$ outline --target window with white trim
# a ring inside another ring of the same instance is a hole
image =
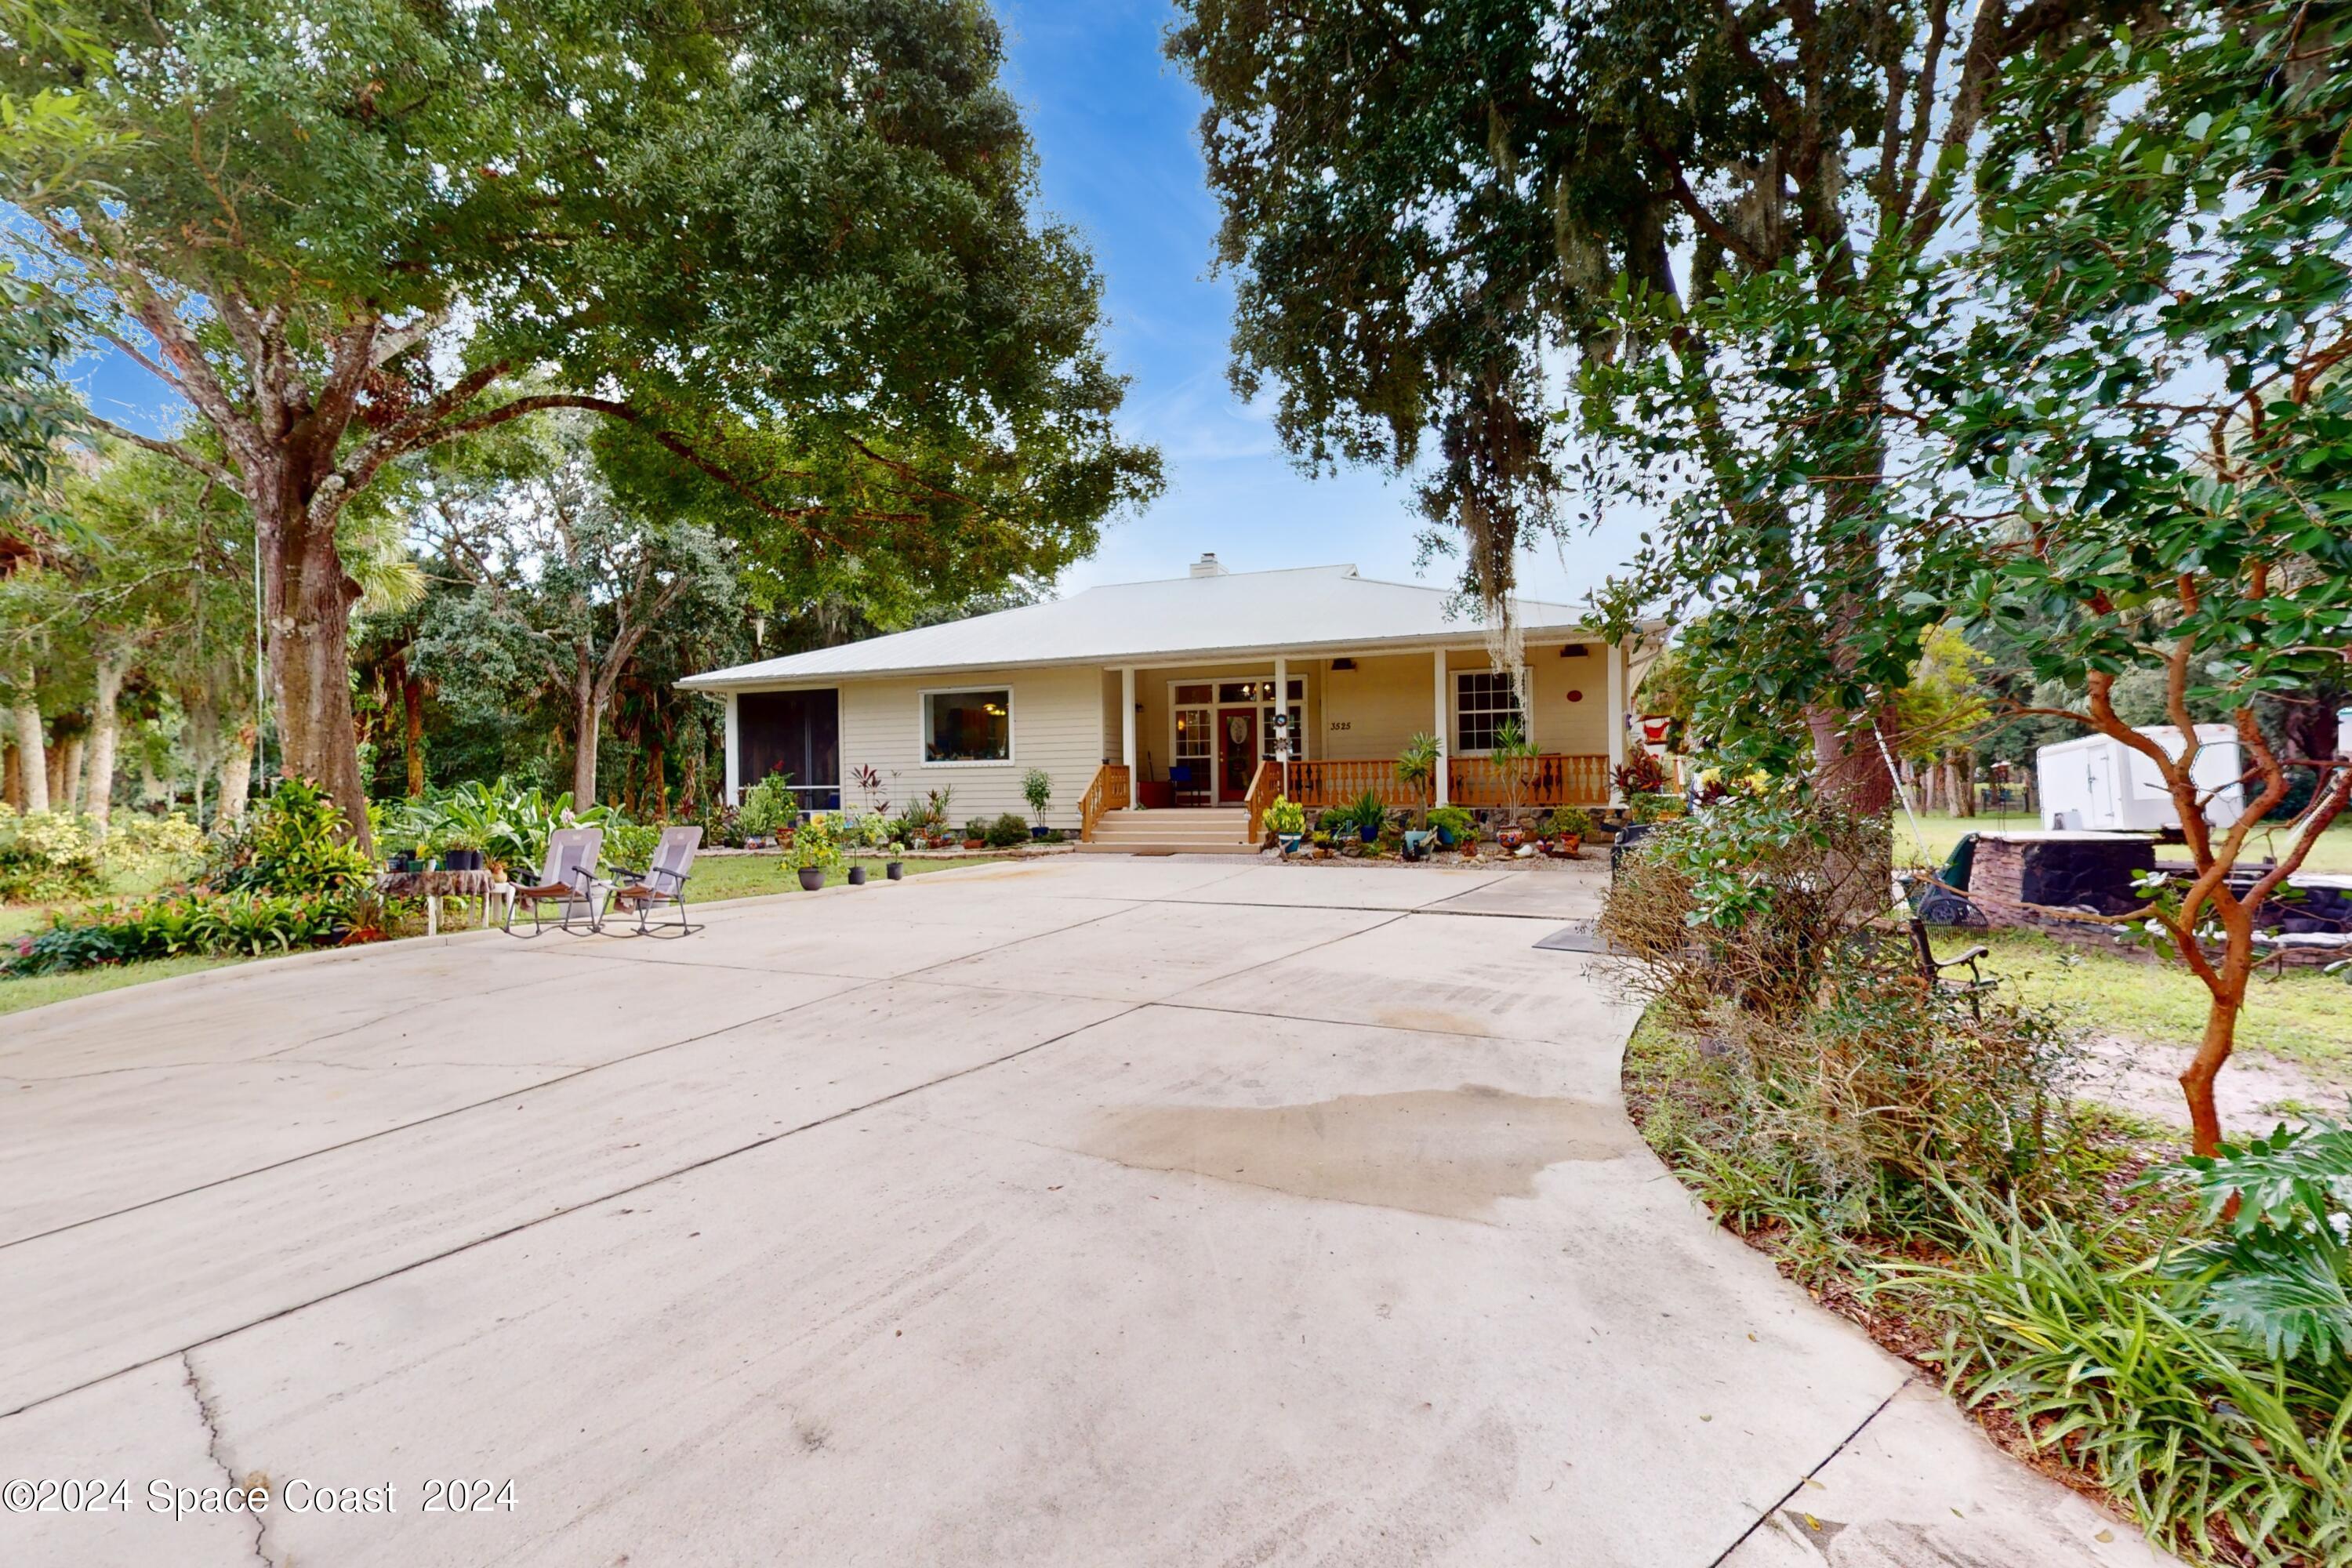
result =
[[[1455,672],[1456,696],[1453,750],[1458,754],[1491,752],[1496,743],[1496,732],[1506,721],[1518,719],[1524,736],[1525,723],[1512,679],[1507,672],[1492,670],[1469,670]]]
[[[1011,696],[1008,688],[924,692],[921,699],[924,760],[929,764],[1000,763],[1012,761]]]

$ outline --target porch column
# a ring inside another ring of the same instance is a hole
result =
[[[1612,803],[1620,803],[1613,781],[1614,770],[1625,763],[1627,751],[1627,700],[1623,651],[1620,643],[1612,641],[1606,645],[1606,690],[1610,721],[1608,741],[1609,761],[1612,774],[1610,793]]]
[[[1277,714],[1286,716],[1288,708],[1287,696],[1287,672],[1286,658],[1278,655],[1274,662],[1275,677],[1273,710]],[[1285,759],[1281,764],[1281,793],[1287,798],[1289,787],[1289,763]],[[1297,755],[1299,738],[1294,734],[1291,738],[1292,754]]]
[[[730,689],[724,696],[724,798],[730,805],[740,801],[740,728],[738,693]]]
[[[1441,647],[1433,651],[1434,734],[1439,742],[1439,755],[1434,780],[1434,804],[1441,806],[1449,804],[1451,745],[1450,726],[1450,694],[1448,689],[1448,666],[1446,650]]]
[[[1136,672],[1134,667],[1123,667],[1121,670],[1121,762],[1129,770],[1130,801],[1139,796],[1139,782],[1133,771],[1136,765]]]

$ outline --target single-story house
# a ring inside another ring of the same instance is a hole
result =
[[[1628,694],[1664,641],[1661,625],[1624,646],[1607,641],[1568,605],[1522,601],[1524,682],[1493,668],[1480,627],[1449,616],[1446,591],[1363,578],[1348,564],[1234,574],[1206,554],[1181,578],[1097,587],[1061,599],[696,675],[680,685],[724,696],[728,798],[779,770],[808,807],[900,808],[947,790],[952,822],[1026,810],[1022,782],[1035,768],[1053,780],[1047,821],[1105,847],[1238,847],[1257,840],[1262,810],[1277,795],[1321,806],[1373,790],[1398,805],[1418,801],[1394,776],[1394,759],[1417,732],[1437,735],[1447,761],[1432,782],[1436,803],[1500,806],[1510,786],[1489,759],[1498,724],[1516,715],[1540,756],[1515,769],[1521,805],[1604,805],[1628,746]],[[879,787],[862,791],[856,781],[870,767]]]

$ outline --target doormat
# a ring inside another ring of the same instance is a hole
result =
[[[1586,953],[1614,953],[1621,951],[1597,933],[1591,922],[1579,922],[1563,927],[1532,944],[1536,949]]]

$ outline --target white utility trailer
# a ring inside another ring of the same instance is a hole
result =
[[[2153,761],[2124,742],[2101,733],[2038,748],[2037,769],[2042,823],[2050,830],[2156,831],[2180,826],[2179,813]],[[2197,725],[2200,748],[2189,768],[2210,823],[2233,821],[2243,806],[2241,744],[2233,729],[2224,724]],[[2175,759],[2181,755],[2185,746],[2177,726],[2147,726],[2137,729]]]

